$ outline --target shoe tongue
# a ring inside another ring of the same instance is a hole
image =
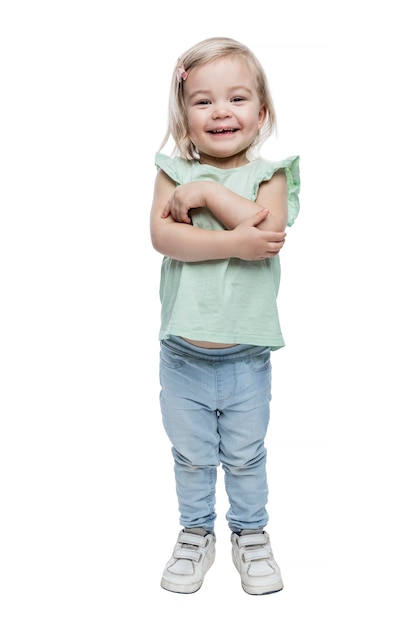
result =
[[[184,528],[183,531],[184,532],[191,534],[194,534],[205,537],[208,533],[204,528],[194,528],[190,529]]]
[[[240,532],[240,536],[250,535],[255,534],[263,534],[263,529],[244,529]]]

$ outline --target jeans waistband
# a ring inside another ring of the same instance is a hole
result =
[[[210,361],[229,361],[234,359],[239,360],[268,353],[270,352],[270,347],[266,346],[256,346],[244,344],[238,344],[234,346],[225,348],[203,348],[190,343],[177,336],[172,336],[160,342],[170,349],[179,354],[187,355],[188,357]]]

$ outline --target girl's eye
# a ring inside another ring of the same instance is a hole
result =
[[[209,104],[209,100],[201,100],[196,103],[198,105],[207,105]]]
[[[232,102],[239,102],[244,101],[244,98],[242,97],[234,97],[232,100]]]

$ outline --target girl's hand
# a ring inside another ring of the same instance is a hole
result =
[[[235,250],[233,255],[241,259],[251,261],[257,261],[277,256],[277,255],[282,248],[285,242],[286,232],[279,232],[262,230],[256,227],[267,217],[268,209],[262,209],[252,216],[239,224],[233,231],[236,237],[235,244]]]
[[[169,199],[160,217],[165,218],[170,215],[175,222],[191,223],[191,219],[189,215],[189,211],[194,208],[199,208],[206,206],[205,197],[206,184],[213,184],[209,181],[199,181],[195,182],[185,183],[177,187]]]

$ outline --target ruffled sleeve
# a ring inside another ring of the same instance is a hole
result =
[[[157,152],[155,158],[155,164],[158,170],[163,170],[174,182],[181,185],[184,181],[185,172],[186,168],[186,163],[183,159],[176,157],[172,158],[165,154]]]
[[[300,207],[299,198],[300,187],[299,156],[292,156],[277,162],[260,160],[262,166],[259,171],[258,179],[256,182],[256,189],[255,194],[256,196],[260,184],[265,181],[270,180],[277,171],[284,169],[286,174],[288,199],[288,218],[287,225],[292,226],[298,215]]]

